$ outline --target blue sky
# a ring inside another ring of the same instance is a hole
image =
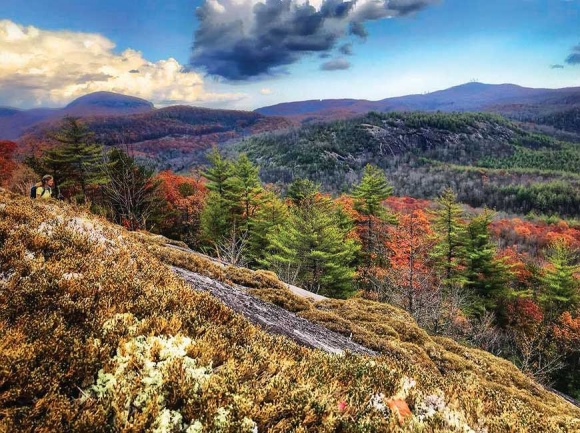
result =
[[[83,0],[20,0],[0,3],[0,104],[25,108],[36,106],[59,106],[89,91],[108,90],[144,97],[159,105],[182,103],[215,107],[249,109],[285,101],[328,98],[362,98],[374,100],[392,96],[438,90],[475,79],[487,83],[513,83],[531,87],[557,87],[580,86],[580,0],[394,0],[378,3],[360,0],[355,5],[339,0],[312,0],[307,8],[302,0],[271,0],[256,13],[259,0]],[[196,16],[196,7],[204,12]]]

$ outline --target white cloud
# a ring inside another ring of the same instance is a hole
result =
[[[263,88],[260,90],[260,94],[265,95],[271,95],[273,93],[272,89],[268,88]]]
[[[0,20],[0,106],[32,107],[46,105],[62,105],[82,95],[97,91],[110,91],[140,97],[161,105],[181,103],[206,103],[237,100],[246,96],[239,93],[213,93],[205,91],[202,76],[194,71],[184,71],[182,66],[173,58],[152,62],[144,58],[140,52],[128,48],[120,54],[114,53],[115,44],[102,35],[67,31],[47,31],[30,26],[26,27],[7,20]]]

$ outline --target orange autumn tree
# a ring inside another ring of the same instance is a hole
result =
[[[199,243],[200,217],[208,191],[202,179],[186,176],[178,175],[169,170],[158,173],[156,179],[160,181],[160,193],[166,202],[166,207],[163,212],[164,217],[160,224],[162,232],[168,236],[182,240],[193,246]]]
[[[527,221],[517,218],[510,219],[501,219],[493,221],[490,226],[491,231],[502,248],[517,245],[519,252],[527,252],[533,258],[542,256],[541,251],[557,239],[563,239],[568,243],[571,248],[580,249],[580,227],[575,227],[570,225],[565,221],[560,221],[556,224],[551,224],[540,221]]]
[[[440,303],[439,282],[433,268],[433,260],[430,254],[435,244],[435,239],[428,216],[422,209],[416,209],[399,216],[399,225],[389,227],[389,235],[386,245],[389,251],[390,267],[386,270],[387,286],[387,291],[383,296],[390,302],[400,306],[406,310],[424,326],[427,326],[432,319],[433,314],[437,314],[437,307]]]
[[[575,317],[568,311],[562,313],[553,327],[553,334],[559,351],[565,355],[563,361],[565,366],[555,378],[554,386],[558,389],[564,390],[569,395],[577,399],[580,398],[580,311],[576,312]]]
[[[566,311],[559,317],[557,322],[553,328],[555,338],[562,347],[565,352],[576,352],[580,353],[580,316],[574,318],[570,312]]]

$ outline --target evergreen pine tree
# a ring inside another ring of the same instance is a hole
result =
[[[230,213],[233,219],[240,220],[236,223],[241,230],[248,230],[248,219],[251,218],[259,203],[259,196],[263,190],[258,174],[259,170],[248,158],[246,154],[242,154],[232,165],[232,176],[225,180],[225,186],[223,195],[225,200],[229,203]]]
[[[572,311],[580,305],[580,280],[577,279],[574,274],[580,271],[580,266],[575,264],[574,252],[570,248],[564,240],[557,240],[551,243],[546,254],[546,258],[549,264],[540,279],[543,287],[539,299],[548,315],[552,318],[556,317],[566,310]]]
[[[295,213],[291,212],[283,222],[279,225],[271,227],[267,233],[265,238],[267,246],[263,253],[263,258],[259,260],[262,265],[273,271],[284,281],[290,284],[300,284],[302,281],[301,276],[302,266],[305,264],[302,256],[303,252],[303,242],[300,231],[300,223],[299,219]]]
[[[449,289],[454,285],[464,286],[465,279],[460,270],[464,263],[465,255],[465,247],[466,228],[464,222],[461,220],[463,213],[461,206],[457,201],[455,193],[451,189],[447,188],[437,200],[438,208],[434,213],[433,227],[437,235],[437,241],[433,250],[432,255],[442,272],[442,278],[445,286]]]
[[[392,194],[393,188],[389,185],[386,177],[383,171],[374,165],[368,164],[365,168],[361,182],[355,188],[352,195],[355,200],[355,209],[361,214],[365,216],[370,216],[378,218],[386,218],[388,215],[382,203],[385,200]]]
[[[220,194],[216,191],[211,191],[207,197],[206,203],[201,213],[200,218],[201,233],[206,242],[207,242],[214,248],[214,252],[218,255],[218,245],[229,233],[230,235],[231,226],[228,220],[228,207],[226,202]]]
[[[489,227],[493,213],[487,210],[471,220],[467,225],[465,241],[465,269],[463,273],[466,280],[466,287],[472,289],[472,293],[475,297],[474,307],[477,312],[481,313],[485,310],[493,310],[498,306],[498,301],[505,298],[509,295],[508,284],[513,275],[508,266],[500,259],[496,258],[497,249],[491,238]]]
[[[205,169],[201,174],[208,180],[207,187],[210,191],[214,191],[223,197],[226,192],[227,186],[226,182],[233,176],[233,166],[231,162],[224,158],[215,146],[208,155],[207,158],[211,165]]]
[[[365,168],[361,181],[354,189],[352,194],[355,209],[361,217],[356,221],[362,242],[362,258],[363,266],[360,273],[360,283],[365,288],[377,286],[373,282],[376,278],[374,270],[376,266],[387,266],[387,255],[384,247],[387,240],[387,232],[384,227],[385,223],[396,224],[396,218],[386,210],[382,202],[388,198],[392,193],[393,188],[389,185],[386,177],[383,171],[374,165],[368,164]]]
[[[270,191],[265,191],[261,197],[259,206],[249,220],[249,244],[248,259],[254,262],[258,262],[264,258],[264,254],[268,246],[268,236],[272,230],[279,230],[282,225],[286,222],[289,214],[288,208],[276,194]]]
[[[301,208],[295,206],[291,216],[279,229],[271,231],[267,237],[269,244],[264,261],[270,268],[290,277],[292,282],[302,285],[305,289],[328,296],[343,298],[347,297],[354,292],[353,281],[355,273],[353,262],[359,247],[354,240],[347,238],[348,233],[341,229],[339,220],[335,209],[329,206],[330,201],[322,199]]]
[[[241,238],[247,239],[249,227],[248,222],[256,210],[260,203],[259,197],[263,190],[258,174],[258,169],[244,153],[233,162],[224,158],[216,147],[207,155],[211,165],[201,174],[208,179],[207,188],[214,193],[208,196],[208,203],[201,216],[202,224],[202,231],[207,239],[211,239],[216,246],[226,237]]]
[[[390,214],[386,210],[382,202],[388,198],[392,193],[393,188],[389,185],[384,172],[374,165],[369,164],[365,167],[363,176],[360,183],[355,188],[352,194],[354,199],[355,209],[365,218],[361,221],[357,221],[358,224],[366,227],[365,233],[363,237],[363,244],[366,251],[372,253],[376,242],[373,224],[377,221],[396,223],[396,219]]]
[[[231,202],[232,191],[231,188],[231,179],[234,174],[234,167],[231,161],[224,158],[215,146],[207,157],[211,165],[201,173],[208,181],[206,185],[210,192],[207,198],[206,204],[200,216],[200,223],[202,235],[211,246],[215,249],[215,253],[219,254],[219,246],[223,239],[232,234],[231,232],[235,224]]]
[[[47,151],[44,157],[44,163],[50,167],[54,167],[60,177],[58,180],[61,186],[80,186],[81,192],[81,200],[86,200],[88,185],[103,184],[107,181],[103,167],[103,149],[101,145],[94,142],[92,133],[78,118],[66,117],[61,129],[50,137],[59,143],[59,145]]]
[[[289,185],[286,196],[296,207],[307,207],[313,204],[319,191],[320,186],[307,179],[297,178]]]

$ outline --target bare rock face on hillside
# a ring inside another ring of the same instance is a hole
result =
[[[235,311],[242,314],[253,323],[258,325],[268,332],[285,336],[305,346],[322,350],[329,353],[342,354],[347,350],[352,353],[375,355],[375,352],[360,345],[341,335],[331,331],[324,327],[311,322],[281,308],[252,296],[240,287],[237,288],[202,275],[179,268],[173,267],[174,271],[195,289],[207,291],[219,299],[226,305]]]
[[[505,155],[510,154],[511,148],[508,143],[517,137],[516,131],[506,126],[489,122],[479,122],[473,126],[466,126],[460,131],[447,130],[434,127],[422,127],[418,128],[406,125],[403,120],[384,121],[382,126],[362,123],[360,129],[370,136],[375,143],[377,154],[381,156],[396,156],[406,152],[435,153],[441,153],[448,149],[448,151],[456,152],[459,160],[464,159],[466,163],[478,159],[486,154]],[[483,146],[471,146],[470,143],[483,143],[487,144]]]

